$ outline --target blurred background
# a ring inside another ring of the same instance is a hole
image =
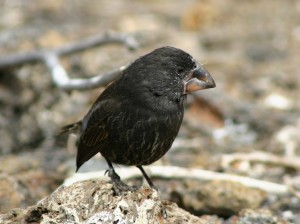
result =
[[[138,57],[161,46],[168,45],[183,49],[191,54],[211,73],[217,84],[217,88],[200,92],[188,97],[184,122],[172,149],[158,164],[200,168],[216,171],[249,176],[255,178],[285,184],[292,182],[300,184],[299,167],[259,161],[238,159],[230,164],[224,162],[226,156],[238,153],[249,155],[259,152],[264,156],[273,155],[283,159],[290,158],[299,159],[300,141],[300,68],[300,2],[295,0],[286,1],[276,0],[271,1],[263,0],[244,1],[238,0],[223,1],[219,0],[160,0],[148,1],[144,0],[120,1],[91,0],[87,1],[71,0],[62,1],[4,0],[0,2],[0,59],[12,54],[40,49],[49,49],[58,47],[96,35],[108,32],[118,32],[130,35],[139,43],[139,47],[133,51],[120,44],[111,44],[93,48],[60,58],[70,77],[79,78],[91,77],[120,67],[129,63]],[[52,82],[50,73],[42,62],[0,69],[0,214],[14,207],[26,207],[33,204],[53,191],[70,175],[75,172],[75,161],[76,151],[58,143],[55,135],[60,127],[81,119],[104,88],[82,91],[77,90],[67,91],[57,88]],[[299,200],[293,196],[268,204],[270,209],[283,216],[288,214],[299,215]],[[81,172],[106,169],[106,165],[100,156],[90,161],[82,167]]]

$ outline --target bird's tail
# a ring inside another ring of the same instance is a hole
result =
[[[71,124],[65,126],[60,129],[57,135],[66,134],[79,132],[79,131],[81,127],[82,121],[78,121],[78,122]]]

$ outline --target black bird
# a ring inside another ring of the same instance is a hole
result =
[[[107,161],[109,168],[107,172],[112,181],[114,189],[117,194],[124,190],[132,190],[136,188],[130,187],[121,181],[114,169],[112,163],[127,165],[133,165],[139,168],[150,186],[150,187],[155,188],[152,182],[141,166],[150,164],[161,158],[170,148],[174,140],[177,135],[183,119],[184,111],[183,102],[186,97],[186,95],[194,91],[215,87],[215,83],[212,77],[204,67],[195,61],[191,55],[179,49],[167,46],[155,50],[139,58],[126,68],[120,78],[109,85],[98,98],[82,121],[72,125],[66,126],[64,130],[71,129],[76,126],[80,125],[80,135],[77,145],[78,149],[77,160],[77,171],[82,164],[98,153],[100,153]]]

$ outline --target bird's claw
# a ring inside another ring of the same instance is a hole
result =
[[[134,186],[129,186],[123,182],[121,180],[118,174],[112,169],[109,169],[105,171],[105,174],[109,174],[108,175],[111,179],[111,181],[113,185],[113,189],[116,195],[120,195],[124,192],[130,191],[132,192],[137,190],[138,188]]]
[[[121,180],[119,175],[113,170],[115,169],[109,169],[105,171],[105,174],[109,175],[107,176],[111,178],[112,182],[119,181]]]
[[[118,181],[113,181],[112,179],[113,187],[114,191],[117,196],[122,195],[122,193],[130,191],[133,192],[137,190],[138,188],[134,186],[130,186],[126,184],[120,180]]]

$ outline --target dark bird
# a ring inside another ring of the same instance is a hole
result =
[[[81,122],[64,127],[66,130],[76,126],[80,126],[80,135],[77,145],[78,149],[76,166],[78,170],[82,164],[98,153],[100,153],[107,161],[109,168],[107,172],[112,181],[114,189],[117,194],[124,190],[131,190],[135,189],[122,182],[113,167],[112,163],[127,165],[133,165],[139,168],[151,188],[155,188],[152,182],[142,167],[144,165],[148,165],[160,159],[170,148],[178,132],[181,125],[184,113],[184,109],[183,102],[187,94],[201,89],[214,88],[215,83],[208,71],[187,53],[179,49],[172,47],[161,47],[139,58],[126,68],[120,78],[109,85],[98,98]]]

